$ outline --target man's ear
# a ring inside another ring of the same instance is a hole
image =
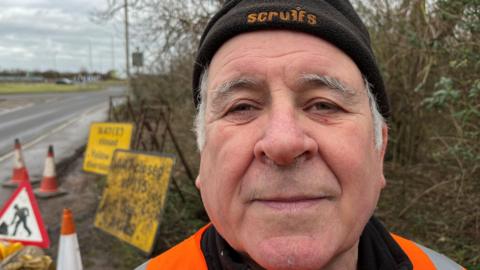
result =
[[[201,181],[200,176],[197,176],[195,182],[195,186],[198,187],[196,188],[200,190],[201,185]]]

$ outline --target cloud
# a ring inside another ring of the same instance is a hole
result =
[[[90,60],[92,70],[104,72],[112,68],[113,63],[116,70],[124,71],[124,50],[122,21],[117,20],[101,25],[93,23],[91,19],[94,11],[104,9],[107,2],[101,1],[73,0],[58,1],[54,0],[2,0],[2,7],[0,11],[0,69],[15,69],[38,70],[56,69],[64,71],[77,71],[84,67],[90,70]],[[114,45],[114,49],[112,53],[112,40]]]

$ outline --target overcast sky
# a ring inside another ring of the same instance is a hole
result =
[[[104,72],[113,68],[121,72],[125,70],[124,50],[123,23],[120,19],[101,24],[92,22],[92,13],[105,7],[107,0],[0,0],[0,70],[10,69],[41,70],[54,69],[62,71],[78,71],[83,68],[89,70]],[[89,55],[91,45],[91,64]],[[114,47],[112,52],[112,38]]]

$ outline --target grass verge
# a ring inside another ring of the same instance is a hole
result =
[[[70,92],[89,91],[93,91],[100,90],[107,86],[122,85],[127,84],[123,81],[100,81],[86,84],[80,83],[81,84],[66,85],[51,83],[0,83],[0,94],[9,94],[32,93],[51,93]]]

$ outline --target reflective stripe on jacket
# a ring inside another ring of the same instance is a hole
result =
[[[179,244],[162,254],[146,262],[134,270],[173,270],[177,269],[182,270],[187,269],[204,270],[208,270],[207,265],[201,247],[201,240],[203,234],[210,224],[201,229],[193,235]],[[391,234],[393,238],[409,258],[413,266],[413,270],[465,270],[465,269],[443,255],[423,246],[394,234]]]
[[[391,234],[393,238],[402,249],[409,258],[413,266],[413,270],[419,270],[423,269],[430,270],[465,270],[465,269],[447,257],[441,254],[419,244],[394,234]]]

